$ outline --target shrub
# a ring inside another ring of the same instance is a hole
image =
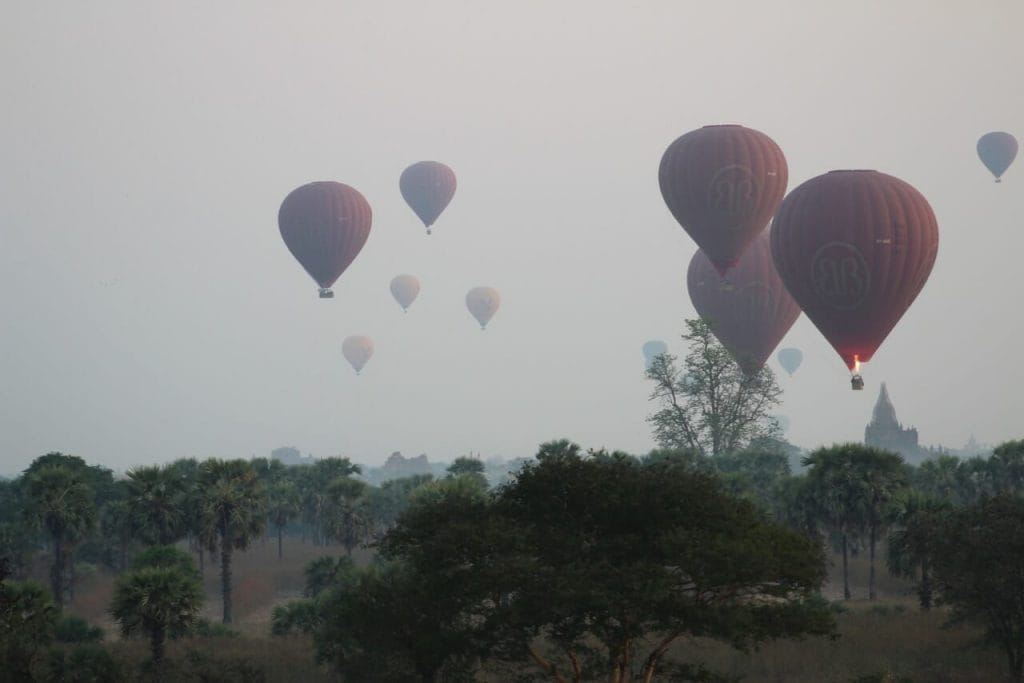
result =
[[[64,643],[92,643],[101,641],[105,635],[100,627],[90,625],[85,619],[74,615],[66,614],[59,618],[55,627],[55,637],[57,641]]]

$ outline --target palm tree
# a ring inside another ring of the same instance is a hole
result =
[[[195,573],[189,573],[177,566],[150,566],[133,570],[122,575],[117,581],[110,613],[120,625],[123,636],[130,636],[141,631],[149,637],[153,662],[159,664],[163,659],[165,638],[184,634],[194,622],[203,602],[202,587]]]
[[[327,490],[327,512],[325,516],[327,534],[342,544],[346,551],[346,555],[351,557],[353,549],[369,537],[372,524],[366,495],[367,483],[346,477],[340,477],[331,482]]]
[[[165,545],[173,543],[180,539],[185,533],[185,509],[184,501],[185,489],[184,482],[172,469],[156,466],[134,468],[127,473],[128,503],[129,514],[134,527],[142,543]]]
[[[29,521],[45,529],[53,543],[53,561],[50,572],[51,589],[58,607],[63,607],[65,580],[69,554],[73,543],[80,539],[92,530],[95,524],[97,513],[92,489],[86,484],[80,472],[59,464],[41,466],[25,478],[26,515]]]
[[[858,539],[863,526],[863,502],[860,491],[860,484],[852,462],[841,445],[825,448],[819,448],[803,459],[803,464],[808,467],[807,484],[816,514],[826,528],[839,537],[843,571],[844,599],[849,600],[851,596],[848,575],[848,558],[851,547]]]
[[[267,513],[270,523],[275,527],[277,534],[279,559],[283,559],[283,530],[286,525],[299,514],[301,502],[298,489],[293,481],[279,481],[271,486],[267,493]]]
[[[883,532],[886,522],[885,513],[888,502],[905,484],[907,476],[904,460],[900,455],[857,443],[847,443],[819,449],[803,460],[809,468],[808,477],[823,515],[833,529],[841,535],[844,558],[844,597],[849,600],[847,549],[850,535],[857,537],[866,533],[870,554],[869,599],[876,599],[875,558],[878,536]]]
[[[223,602],[223,623],[228,624],[232,623],[232,579],[231,572],[232,554],[235,549],[244,549],[263,532],[266,520],[263,497],[256,473],[247,461],[210,459],[200,465],[198,480],[198,489],[201,495],[202,538],[211,552],[216,552],[219,546],[221,557],[221,578]]]

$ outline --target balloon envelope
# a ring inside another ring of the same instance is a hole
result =
[[[406,274],[394,277],[389,285],[393,296],[403,309],[406,311],[416,298],[420,290],[420,285],[418,280],[415,276]]]
[[[348,337],[343,341],[342,348],[343,354],[358,374],[372,356],[374,349],[372,338],[365,336],[357,335]]]
[[[802,363],[803,354],[798,348],[783,348],[778,352],[777,357],[779,363],[791,377]]]
[[[500,305],[500,295],[497,290],[491,287],[476,287],[468,291],[466,298],[466,305],[469,311],[479,323],[483,330]]]
[[[714,334],[735,359],[747,375],[756,374],[800,314],[800,308],[786,290],[772,262],[768,233],[759,236],[725,277],[720,276],[709,259],[702,251],[698,251],[691,260],[687,275],[687,284],[690,297],[700,317],[710,322]]]
[[[289,193],[280,206],[278,219],[280,232],[287,248],[322,289],[328,289],[354,260],[363,247],[369,235],[372,219],[371,208],[363,196],[349,185],[331,181],[322,181],[301,186]]]
[[[782,151],[770,137],[756,130],[737,125],[705,126],[685,134],[673,142],[664,153],[659,170],[659,183],[664,200],[674,217],[695,241],[721,274],[735,265],[742,254],[769,222],[784,194],[788,179],[788,167]]]
[[[995,177],[997,182],[1001,182],[1001,176],[1007,170],[1014,160],[1018,151],[1018,142],[1014,136],[1005,132],[991,132],[982,136],[977,143],[977,153],[982,162]]]
[[[929,203],[915,188],[900,179],[875,171],[833,171],[807,181],[792,191],[780,205],[771,230],[771,246],[776,267],[790,293],[852,371],[857,360],[867,362],[922,289],[932,269],[938,250],[938,225]]]
[[[428,231],[453,198],[456,188],[456,180],[454,172],[446,165],[433,161],[422,161],[413,164],[404,170],[400,177],[400,190],[404,199],[428,229]]]
[[[652,340],[647,342],[643,345],[642,350],[645,360],[646,368],[649,369],[657,356],[668,353],[668,349],[667,345],[664,341],[656,340]]]

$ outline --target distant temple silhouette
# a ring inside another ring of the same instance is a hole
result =
[[[917,428],[904,428],[897,419],[895,409],[889,397],[886,385],[883,381],[881,385],[879,396],[874,408],[871,422],[866,426],[864,441],[866,445],[900,453],[908,462],[916,464],[929,457],[929,452],[919,446]]]

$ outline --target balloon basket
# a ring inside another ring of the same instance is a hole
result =
[[[335,297],[333,291],[327,288],[321,288],[319,291],[319,298],[324,299],[330,299]]]
[[[859,391],[864,389],[864,379],[858,374],[856,374],[851,377],[851,389]]]

